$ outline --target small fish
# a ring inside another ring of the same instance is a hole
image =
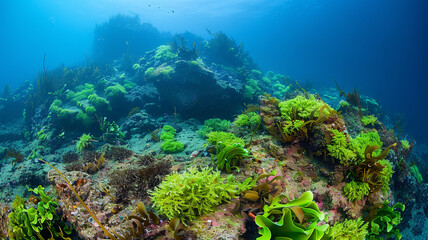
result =
[[[190,158],[194,158],[199,155],[200,151],[196,150],[192,152],[190,156]]]

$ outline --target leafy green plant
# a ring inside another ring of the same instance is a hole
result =
[[[162,131],[160,135],[160,139],[164,142],[161,143],[161,147],[164,152],[173,153],[179,152],[183,151],[184,148],[184,144],[175,140],[176,129],[169,125],[165,125],[162,129]]]
[[[124,96],[125,93],[126,95],[126,90],[122,85],[118,84],[115,84],[117,85],[107,87],[105,90],[105,94],[109,97],[107,98],[120,98]]]
[[[260,115],[255,112],[247,112],[249,113],[245,113],[238,115],[239,116],[235,119],[234,124],[240,127],[248,126],[253,128],[260,124],[261,120],[261,119]]]
[[[230,121],[217,118],[212,118],[214,119],[209,119],[204,121],[204,124],[197,132],[201,137],[206,138],[208,133],[215,131],[225,131],[229,129],[230,125]]]
[[[107,121],[107,118],[105,117],[103,118],[101,118],[97,119],[98,122],[100,126],[100,129],[103,133],[103,139],[108,140],[106,139],[111,139],[118,140],[118,139],[122,140],[125,138],[125,134],[121,131],[119,126],[115,121],[111,122]]]
[[[327,145],[327,149],[329,152],[328,156],[329,155],[339,160],[341,164],[348,166],[351,164],[353,164],[356,159],[356,155],[350,148],[350,146],[347,140],[346,134],[335,129],[332,129],[331,132],[333,135],[332,140],[331,138],[331,143]]]
[[[82,135],[79,139],[76,144],[76,148],[78,152],[81,152],[86,149],[90,147],[91,146],[93,141],[94,141],[93,137],[89,134],[82,134]]]
[[[371,191],[375,191],[384,188],[385,184],[389,184],[384,181],[387,179],[382,179],[383,174],[382,172],[385,166],[381,164],[382,163],[378,161],[384,159],[388,155],[390,148],[396,146],[396,142],[391,145],[379,154],[377,156],[373,156],[373,153],[381,147],[375,145],[371,146],[367,146],[364,153],[365,159],[364,161],[357,164],[352,170],[355,175],[355,179],[364,183],[368,183]]]
[[[363,125],[365,126],[370,125],[374,126],[377,122],[378,118],[372,115],[367,115],[369,116],[364,116],[360,119]]]
[[[366,235],[368,234],[368,223],[366,223],[360,218],[350,220],[348,219],[342,222],[336,222],[332,228],[333,236],[335,240],[364,240]]]
[[[289,121],[294,120],[309,120],[313,118],[314,112],[321,108],[325,103],[316,99],[314,95],[309,95],[309,99],[301,95],[299,95],[292,99],[285,101],[280,102],[278,106],[279,106],[281,112],[282,118]],[[324,108],[322,111],[322,115],[328,115],[329,113],[328,109]]]
[[[424,182],[423,181],[423,178],[417,166],[418,165],[411,165],[409,168],[410,173],[415,177],[417,182],[420,183]]]
[[[214,171],[210,168],[204,168],[199,171],[194,168],[192,168],[187,171],[182,173],[174,173],[165,177],[161,184],[149,193],[153,203],[153,207],[159,211],[159,213],[164,214],[170,219],[176,217],[185,222],[196,219],[196,217],[215,210],[215,207],[224,202],[226,202],[242,191],[252,187],[248,184],[251,179],[242,183],[237,182],[231,174],[226,178],[222,178],[219,171]]]
[[[173,140],[167,140],[161,143],[161,148],[164,152],[169,153],[175,153],[180,152],[184,150],[184,144],[180,142]]]
[[[54,240],[54,236],[58,238],[61,237],[67,240],[72,240],[64,235],[67,234],[71,234],[71,229],[62,221],[61,217],[57,215],[56,210],[59,206],[57,202],[53,201],[51,197],[47,196],[44,192],[44,188],[39,185],[37,188],[33,189],[27,187],[28,191],[33,192],[36,194],[40,195],[40,200],[37,204],[37,208],[27,206],[24,199],[18,196],[17,196],[12,205],[13,211],[8,215],[9,219],[9,236],[13,239],[22,240],[32,239],[30,240],[43,239],[49,235]]]
[[[248,156],[248,150],[246,150],[243,146],[239,144],[227,145],[220,143],[218,143],[216,147],[216,160],[218,161],[214,161],[213,155],[211,155],[212,160],[215,165],[216,165],[218,170],[223,170],[225,166],[228,173],[231,173],[231,169],[234,167],[238,168],[237,167],[238,162],[247,156]]]
[[[253,186],[252,188],[244,191],[242,193],[243,198],[253,202],[259,202],[262,209],[265,204],[271,204],[274,198],[274,197],[278,196],[283,187],[279,186],[273,187],[271,185],[274,181],[283,179],[279,174],[278,176],[276,170],[274,170],[268,174],[267,173],[259,175],[256,179],[252,181],[250,185]]]
[[[245,141],[244,143],[243,139],[237,137],[232,133],[224,132],[220,132],[214,131],[207,134],[208,139],[206,140],[211,143],[217,145],[218,143],[222,143],[229,146],[231,145],[238,144],[245,146]]]
[[[287,240],[286,239],[300,240],[313,239],[317,240],[332,239],[332,232],[327,223],[319,226],[317,224],[325,219],[325,215],[319,209],[317,205],[313,200],[313,192],[307,191],[299,198],[284,204],[279,202],[286,196],[280,195],[274,199],[270,205],[265,205],[263,209],[264,213],[263,215],[257,215],[255,219],[256,224],[260,227],[259,232],[262,236],[256,239],[260,240],[281,239]],[[278,222],[274,222],[275,218],[275,215],[283,215]]]
[[[370,188],[368,183],[351,181],[351,182],[346,184],[344,190],[346,196],[350,202],[353,202],[357,200],[361,200],[364,196],[368,196],[369,192],[370,192]]]
[[[391,239],[394,235],[396,239],[400,240],[402,236],[398,228],[398,225],[402,220],[400,211],[395,211],[396,208],[404,212],[405,206],[399,202],[395,203],[392,207],[389,207],[389,201],[386,201],[380,209],[378,206],[375,206],[370,213],[366,216],[365,221],[370,222],[369,227],[369,232],[368,239],[373,240],[380,240],[386,238]]]
[[[406,150],[410,148],[410,144],[408,140],[402,140],[400,141],[403,148],[403,149],[407,149]]]
[[[373,146],[375,145],[379,147],[379,149],[381,148],[383,144],[381,140],[377,131],[371,131],[366,133],[362,133],[354,139],[350,139],[350,147],[357,155],[359,162],[361,162],[365,160],[365,150],[367,146]],[[376,150],[374,151],[375,155],[376,155],[380,154],[381,150]]]
[[[378,161],[383,167],[382,171],[380,173],[380,182],[382,183],[382,187],[380,188],[385,192],[383,193],[388,193],[389,191],[389,183],[392,176],[394,172],[393,169],[391,162],[385,159],[383,159]]]

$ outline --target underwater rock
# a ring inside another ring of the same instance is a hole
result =
[[[159,101],[159,94],[156,88],[150,83],[149,83],[142,86],[136,86],[126,93],[125,97],[128,101],[132,107],[138,107],[143,108],[145,109],[150,108],[151,104],[149,103],[154,103]]]
[[[195,61],[180,61],[175,62],[174,71],[166,77],[162,74],[154,77],[151,80],[158,90],[160,95],[160,102],[165,112],[174,111],[174,106],[177,112],[186,118],[193,117],[199,119],[204,119],[214,117],[226,118],[233,115],[241,107],[242,99],[238,89],[233,87],[232,85],[220,84],[215,77],[214,73]]]
[[[140,110],[140,111],[129,117],[126,120],[122,125],[121,128],[125,134],[125,135],[132,134],[138,134],[145,133],[148,131],[152,131],[156,129],[158,125],[157,121],[153,118],[144,110]]]

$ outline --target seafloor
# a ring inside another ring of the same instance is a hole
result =
[[[176,41],[153,49],[136,60],[128,52],[111,63],[97,64],[89,60],[85,66],[39,71],[36,82],[29,82],[13,91],[6,88],[1,99],[0,160],[0,239],[272,239],[428,239],[428,209],[427,167],[421,160],[428,157],[428,147],[405,138],[399,122],[393,122],[372,97],[359,95],[358,91],[344,92],[341,88],[315,89],[308,85],[303,85],[283,75],[259,70],[244,49],[223,33],[218,33],[199,45]],[[55,170],[43,161],[51,164],[62,173],[69,183]]]

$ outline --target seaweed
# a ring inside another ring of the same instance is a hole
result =
[[[211,153],[211,158],[213,162],[217,167],[218,170],[223,170],[225,166],[226,168],[227,173],[231,173],[231,169],[233,168],[237,168],[238,163],[244,158],[249,155],[248,154],[248,150],[245,149],[242,145],[238,144],[228,145],[221,143],[217,143],[216,148],[216,157],[217,161],[214,161],[213,155]]]
[[[153,131],[149,131],[153,140],[156,142],[160,141],[159,131],[163,128],[159,128]]]
[[[396,208],[404,212],[405,206],[399,202],[395,203],[391,208],[389,205],[389,201],[385,201],[384,204],[378,204],[372,207],[368,214],[364,217],[364,221],[369,222],[369,233],[367,237],[369,239],[374,239],[378,240],[388,238],[386,239],[391,239],[394,235],[396,239],[400,240],[402,236],[399,230],[398,225],[402,220],[400,211],[395,211]]]
[[[99,158],[95,158],[95,163],[93,162],[89,162],[85,164],[82,166],[82,170],[89,173],[95,173],[104,166],[105,160],[104,154],[103,152]]]
[[[135,210],[128,216],[128,220],[130,220],[130,224],[125,228],[116,229],[123,235],[116,234],[120,240],[126,240],[138,237],[143,236],[145,232],[145,228],[154,225],[159,225],[160,221],[159,217],[151,211],[147,211],[143,203],[139,202]]]
[[[252,189],[246,190],[241,193],[243,198],[253,202],[260,202],[260,207],[262,210],[265,204],[271,204],[274,198],[280,194],[282,187],[278,186],[272,187],[271,185],[274,181],[283,179],[281,178],[283,177],[275,175],[278,173],[274,170],[269,174],[262,174],[256,178],[254,184],[258,184],[253,187]],[[270,178],[273,176],[272,180]],[[260,183],[256,183],[260,181]]]
[[[105,156],[107,159],[116,161],[121,162],[130,157],[133,155],[133,151],[126,148],[122,146],[113,146],[109,145],[105,151]]]
[[[10,158],[14,159],[12,161],[13,166],[14,165],[23,161],[24,159],[24,155],[19,152],[18,150],[14,149],[9,149],[6,154],[5,159],[6,160],[10,159]]]
[[[346,97],[346,100],[349,103],[358,108],[358,112],[361,119],[363,116],[361,108],[360,96],[358,90],[356,89],[355,88],[353,93],[347,93],[347,95],[344,91],[342,91],[336,81],[335,80],[336,86],[337,88],[341,97]],[[344,95],[346,94],[346,96]]]
[[[378,162],[383,159],[388,155],[390,148],[396,145],[396,142],[387,148],[383,151],[377,156],[373,156],[374,151],[381,147],[374,145],[372,146],[368,145],[365,150],[365,161],[359,163],[355,166],[354,171],[356,179],[364,183],[368,183],[370,187],[370,191],[379,190],[383,185],[381,177],[385,175],[381,172],[385,166]]]
[[[183,230],[184,226],[181,222],[179,218],[172,218],[169,223],[166,227],[166,230],[169,232],[166,237],[173,238],[176,240],[180,240],[184,239],[184,237],[185,231]]]
[[[79,154],[75,152],[70,151],[63,154],[62,158],[62,162],[65,163],[69,163],[76,162],[79,158]]]
[[[152,189],[160,183],[163,177],[170,172],[171,162],[169,159],[165,159],[157,161],[152,157],[148,155],[138,157],[140,161],[131,166],[114,170],[111,175],[110,182],[110,186],[115,189],[115,195],[119,202],[123,202],[133,198],[141,199],[147,196],[147,190]]]
[[[264,205],[264,214],[256,216],[255,219],[256,224],[260,227],[259,232],[262,236],[258,238],[259,240],[282,239],[290,239],[301,240],[314,239],[318,240],[325,239],[332,239],[333,232],[330,229],[328,224],[319,225],[317,224],[325,219],[325,215],[319,209],[315,202],[313,202],[313,193],[310,191],[303,193],[301,197],[286,204],[278,203],[286,196],[280,195],[274,199],[270,205]],[[281,216],[279,221],[275,223],[275,215],[279,215]]]

